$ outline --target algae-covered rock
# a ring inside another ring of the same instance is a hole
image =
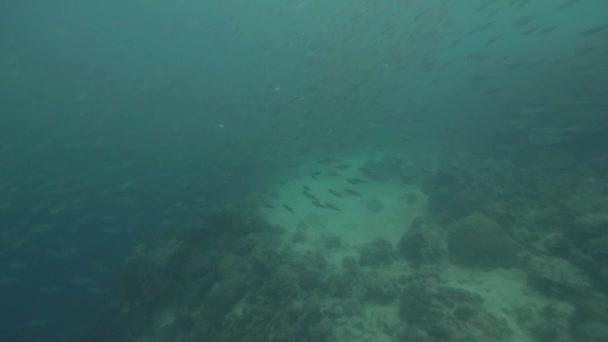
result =
[[[383,277],[379,274],[371,274],[364,279],[363,284],[364,289],[363,293],[363,297],[367,300],[380,304],[386,305],[391,303],[397,295],[397,288],[395,283],[390,279]]]
[[[387,265],[391,264],[394,260],[395,256],[395,252],[393,247],[391,243],[387,240],[378,238],[363,246],[360,253],[359,262],[360,266],[370,266]]]
[[[516,255],[517,250],[514,242],[506,233],[502,227],[490,218],[483,214],[477,212],[456,221],[450,228],[448,232],[448,249],[453,260],[463,265],[490,269],[500,267],[507,267],[514,266],[517,260]]]
[[[608,326],[605,322],[595,321],[590,321],[592,322],[587,322],[577,327],[574,332],[577,341],[584,342],[602,342],[608,340]]]
[[[248,289],[246,281],[242,279],[229,279],[215,284],[206,296],[203,313],[204,318],[217,324],[221,323],[225,317],[247,293]]]
[[[591,281],[584,271],[580,269],[567,260],[561,258],[548,256],[529,256],[525,263],[525,267],[528,277],[529,282],[538,289],[546,293],[554,295],[575,294],[584,294],[592,289]]]
[[[506,321],[486,310],[483,298],[477,294],[461,289],[442,286],[433,286],[419,281],[408,287],[403,294],[400,309],[400,316],[407,324],[407,329],[400,335],[400,341],[452,341],[463,342],[510,341],[512,336],[513,332]]]
[[[398,246],[399,253],[416,266],[423,264],[431,264],[440,262],[447,254],[445,234],[440,229],[421,220],[417,219],[412,223],[410,228],[402,237]]]
[[[602,212],[593,212],[591,213],[586,213],[577,217],[574,222],[570,231],[570,235],[577,240],[583,240],[605,236],[607,235],[608,229],[608,213]]]
[[[521,317],[519,322],[520,326],[525,327],[538,342],[568,342],[572,341],[571,336],[571,324],[575,310],[574,306],[565,302],[554,302],[546,305],[540,310],[539,315],[528,317]]]

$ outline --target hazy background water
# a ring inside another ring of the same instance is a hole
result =
[[[198,207],[238,201],[274,182],[306,158],[337,155],[372,147],[391,150],[412,149],[429,154],[460,146],[500,149],[535,140],[541,145],[588,133],[593,144],[604,143],[593,132],[606,127],[608,56],[607,2],[601,0],[559,1],[362,1],[289,0],[255,1],[25,1],[0,3],[0,304],[0,338],[7,341],[52,341],[85,323],[113,302],[111,290],[127,252],[162,221],[178,219]]]

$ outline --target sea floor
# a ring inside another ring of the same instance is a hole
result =
[[[396,250],[401,237],[408,231],[414,219],[426,215],[428,201],[419,184],[406,184],[398,180],[370,180],[357,167],[363,160],[354,159],[333,161],[330,166],[319,163],[311,163],[302,168],[294,177],[280,182],[270,193],[268,207],[263,209],[270,223],[283,227],[286,231],[281,248],[302,256],[312,253],[322,255],[327,262],[330,270],[338,270],[345,257],[358,257],[363,246],[377,239],[389,241]],[[483,296],[485,310],[506,321],[513,332],[511,341],[535,341],[520,325],[522,312],[537,312],[550,301],[529,287],[523,270],[517,268],[486,271],[468,269],[446,260],[441,265],[441,280],[445,286],[463,289]],[[357,315],[333,320],[333,328],[339,340],[350,341],[395,341],[393,331],[401,322],[399,315],[399,301],[395,300],[388,304],[366,304]],[[373,271],[382,274],[391,273],[393,278],[413,276],[413,269],[404,258],[397,258],[389,265],[375,266]],[[335,299],[327,299],[326,307],[339,306]]]

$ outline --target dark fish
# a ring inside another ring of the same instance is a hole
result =
[[[528,4],[529,0],[522,0],[524,1],[520,1],[516,6],[517,9],[521,9],[522,8]]]
[[[491,40],[486,41],[484,45],[488,46],[494,43],[500,39],[502,37],[499,35],[495,37],[490,39]]]
[[[336,191],[332,189],[328,189],[328,192],[333,195],[337,197],[342,197],[342,195]]]
[[[269,209],[273,209],[276,207],[271,204],[267,202],[263,202],[264,207],[265,207]]]
[[[302,185],[302,189],[305,191],[309,191],[311,189],[306,185]]]
[[[554,26],[549,26],[544,28],[539,32],[542,34],[548,34],[554,31],[557,27],[556,25],[552,25]]]
[[[329,177],[330,176],[337,177],[341,177],[341,174],[338,173],[334,171],[330,171],[332,172],[328,172]]]
[[[347,164],[341,164],[336,166],[337,169],[342,170],[351,168],[351,165]]]
[[[311,176],[316,177],[321,175],[323,173],[320,171],[314,171],[310,173]]]
[[[521,34],[526,35],[528,35],[537,31],[541,28],[541,26],[537,26],[526,30]]]
[[[325,208],[330,209],[336,211],[342,211],[339,208],[334,205],[330,203],[328,203],[326,202],[324,206]]]
[[[311,202],[313,205],[319,208],[324,208],[326,207],[317,200],[315,200]]]
[[[529,15],[528,16],[524,16],[520,18],[515,22],[515,26],[520,27],[526,26],[534,21],[535,18],[533,16]]]
[[[487,22],[487,23],[477,26],[473,29],[476,31],[486,31],[491,28],[494,24],[494,22]]]
[[[309,192],[307,191],[302,191],[302,194],[306,197],[312,200],[317,201],[318,201],[318,198]]]
[[[491,18],[495,16],[501,9],[502,8],[495,8],[495,9],[491,11],[488,15],[488,18]]]
[[[289,205],[283,204],[283,208],[292,214],[295,214],[295,212]]]
[[[571,6],[575,4],[581,0],[570,0],[565,2],[561,4],[559,4],[556,8],[556,10],[562,10]]]
[[[608,25],[599,25],[590,28],[584,31],[580,32],[579,36],[586,36],[595,34],[603,31],[608,30]]]
[[[591,53],[596,51],[600,48],[599,47],[593,46],[587,46],[585,47],[580,48],[575,52],[580,53]]]
[[[347,181],[348,182],[355,185],[357,184],[366,183],[367,181],[362,179],[354,178],[348,178]]]
[[[345,191],[347,194],[360,197],[361,195],[362,194],[358,192],[351,189],[345,189]]]

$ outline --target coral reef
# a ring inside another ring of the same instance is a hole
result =
[[[562,296],[579,295],[589,291],[593,288],[588,276],[582,270],[575,266],[570,262],[562,258],[546,256],[529,256],[525,261],[525,267],[530,283],[545,293]]]
[[[400,309],[400,316],[413,328],[407,328],[401,333],[400,341],[410,341],[414,339],[418,341],[467,341],[471,342],[480,341],[508,341],[512,334],[511,330],[505,320],[498,317],[485,310],[483,298],[476,294],[457,288],[441,286],[433,283],[415,282],[406,288],[403,294]]]
[[[516,341],[523,333],[538,342],[608,341],[608,192],[607,179],[581,176],[580,170],[564,170],[559,162],[548,155],[531,153],[523,158],[542,158],[544,165],[524,166],[502,159],[479,160],[466,155],[447,160],[437,172],[425,173],[420,167],[410,178],[402,161],[388,160],[366,165],[365,171],[373,179],[392,181],[397,178],[426,179],[425,190],[430,197],[430,208],[405,228],[398,242],[376,237],[356,246],[328,226],[319,234],[304,219],[296,218],[289,237],[281,238],[287,229],[269,224],[254,208],[211,208],[187,224],[169,223],[160,237],[138,247],[127,261],[119,317],[125,329],[105,340],[118,341],[184,342],[201,340],[222,342],[257,341],[369,341],[380,332],[385,340],[409,342],[414,341]],[[373,197],[356,199],[369,216],[378,217],[390,210],[385,198]],[[515,287],[493,292],[490,287],[507,278]],[[515,291],[522,301],[500,306]],[[484,281],[484,291],[474,292],[475,286]],[[547,167],[560,172],[548,178]],[[314,244],[316,248],[293,248]],[[392,312],[392,321],[385,319]]]
[[[400,292],[400,286],[395,279],[376,270],[392,264],[396,258],[391,242],[381,239],[370,242],[362,248],[359,261],[354,257],[344,257],[340,270],[332,270],[322,254],[311,252],[296,254],[276,249],[276,239],[284,232],[247,210],[240,211],[228,208],[211,213],[198,225],[169,225],[159,238],[135,250],[127,264],[120,319],[124,323],[122,332],[112,335],[112,341],[146,340],[155,342],[208,340],[213,341],[336,341],[336,334],[355,336],[359,327],[336,329],[336,322],[362,317],[365,303],[382,306],[392,305]],[[325,245],[337,249],[340,241],[330,234],[321,242]]]
[[[413,221],[410,228],[401,238],[398,247],[399,253],[414,265],[418,266],[422,264],[437,263],[441,261],[447,256],[446,237],[445,232],[436,226],[426,222],[421,217]]]
[[[490,218],[480,212],[476,212],[454,222],[448,231],[448,248],[451,256],[455,261],[464,265],[485,268],[507,267],[514,266],[517,261],[516,255],[517,251],[515,243],[506,233],[503,228]]]
[[[360,253],[359,262],[360,266],[376,266],[386,264],[390,264],[394,260],[395,256],[395,252],[393,247],[391,243],[384,239],[379,238],[363,246]]]

